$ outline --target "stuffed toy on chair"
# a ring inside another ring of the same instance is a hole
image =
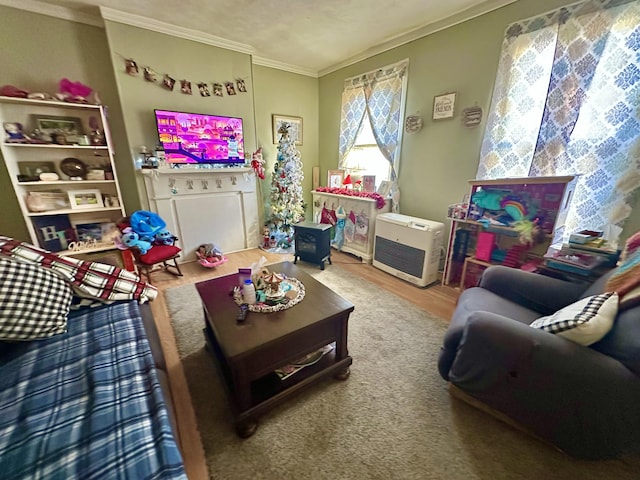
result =
[[[145,254],[151,249],[152,245],[151,243],[145,240],[140,239],[140,236],[135,232],[129,229],[129,230],[122,234],[121,240],[122,244],[128,248],[137,248],[140,252],[141,256]]]
[[[153,243],[157,245],[174,245],[177,237],[167,230],[163,229],[155,234]]]

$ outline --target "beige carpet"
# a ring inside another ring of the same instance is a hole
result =
[[[242,441],[235,435],[226,398],[209,353],[204,350],[202,309],[193,284],[166,290],[167,303],[193,401],[211,476],[218,480],[247,479],[354,479],[605,479],[636,479],[640,477],[637,460],[594,462],[577,461],[477,410],[449,396],[446,382],[437,374],[436,361],[447,322],[432,316],[400,298],[333,265],[322,271],[312,266],[302,266],[307,272],[356,305],[349,327],[349,350],[354,360],[350,378],[345,382],[326,380],[262,417],[256,435]]]

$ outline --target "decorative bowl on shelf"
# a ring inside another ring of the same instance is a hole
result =
[[[85,163],[80,160],[76,158],[69,157],[62,160],[60,164],[60,170],[71,179],[83,179],[87,173],[87,167]]]

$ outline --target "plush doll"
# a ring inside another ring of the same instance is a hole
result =
[[[263,166],[264,160],[262,154],[262,146],[257,151],[252,154],[251,166],[254,170],[260,179],[265,179],[265,171]]]
[[[263,241],[262,248],[267,249],[270,247],[270,231],[269,227],[265,226],[263,230]]]
[[[138,234],[140,238],[150,242],[153,242],[157,233],[165,230],[166,224],[162,218],[157,214],[153,212],[142,210],[140,210],[133,213],[130,218],[129,221],[132,230]]]
[[[502,210],[501,201],[508,192],[495,190],[484,190],[479,188],[472,196],[471,201],[475,203],[478,207],[490,210]]]
[[[175,236],[167,230],[163,229],[155,234],[153,243],[160,245],[174,245],[178,237]]]
[[[123,234],[121,240],[124,245],[129,248],[133,248],[134,247],[138,249],[142,255],[146,254],[153,245],[149,242],[141,239],[137,233],[133,231],[129,231]]]
[[[221,251],[218,247],[211,243],[207,243],[199,246],[196,253],[199,258],[204,260],[210,263],[214,263],[223,259],[223,255]]]
[[[62,78],[59,83],[59,92],[55,94],[58,100],[76,103],[87,103],[87,97],[92,93],[92,88],[79,82],[73,82],[66,78]]]

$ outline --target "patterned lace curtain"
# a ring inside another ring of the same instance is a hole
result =
[[[565,238],[570,232],[588,228],[603,228],[610,224],[622,226],[632,210],[628,203],[634,190],[640,185],[640,2],[627,0],[591,0],[509,26],[505,37],[477,174],[479,179],[580,174],[565,224]]]
[[[342,105],[339,150],[339,167],[344,169],[344,162],[348,153],[353,146],[364,119],[368,117],[377,144],[384,157],[389,161],[391,169],[393,208],[394,212],[399,210],[399,190],[397,186],[397,176],[395,168],[401,131],[401,113],[403,97],[405,89],[408,60],[404,60],[395,64],[345,80],[342,98]]]

